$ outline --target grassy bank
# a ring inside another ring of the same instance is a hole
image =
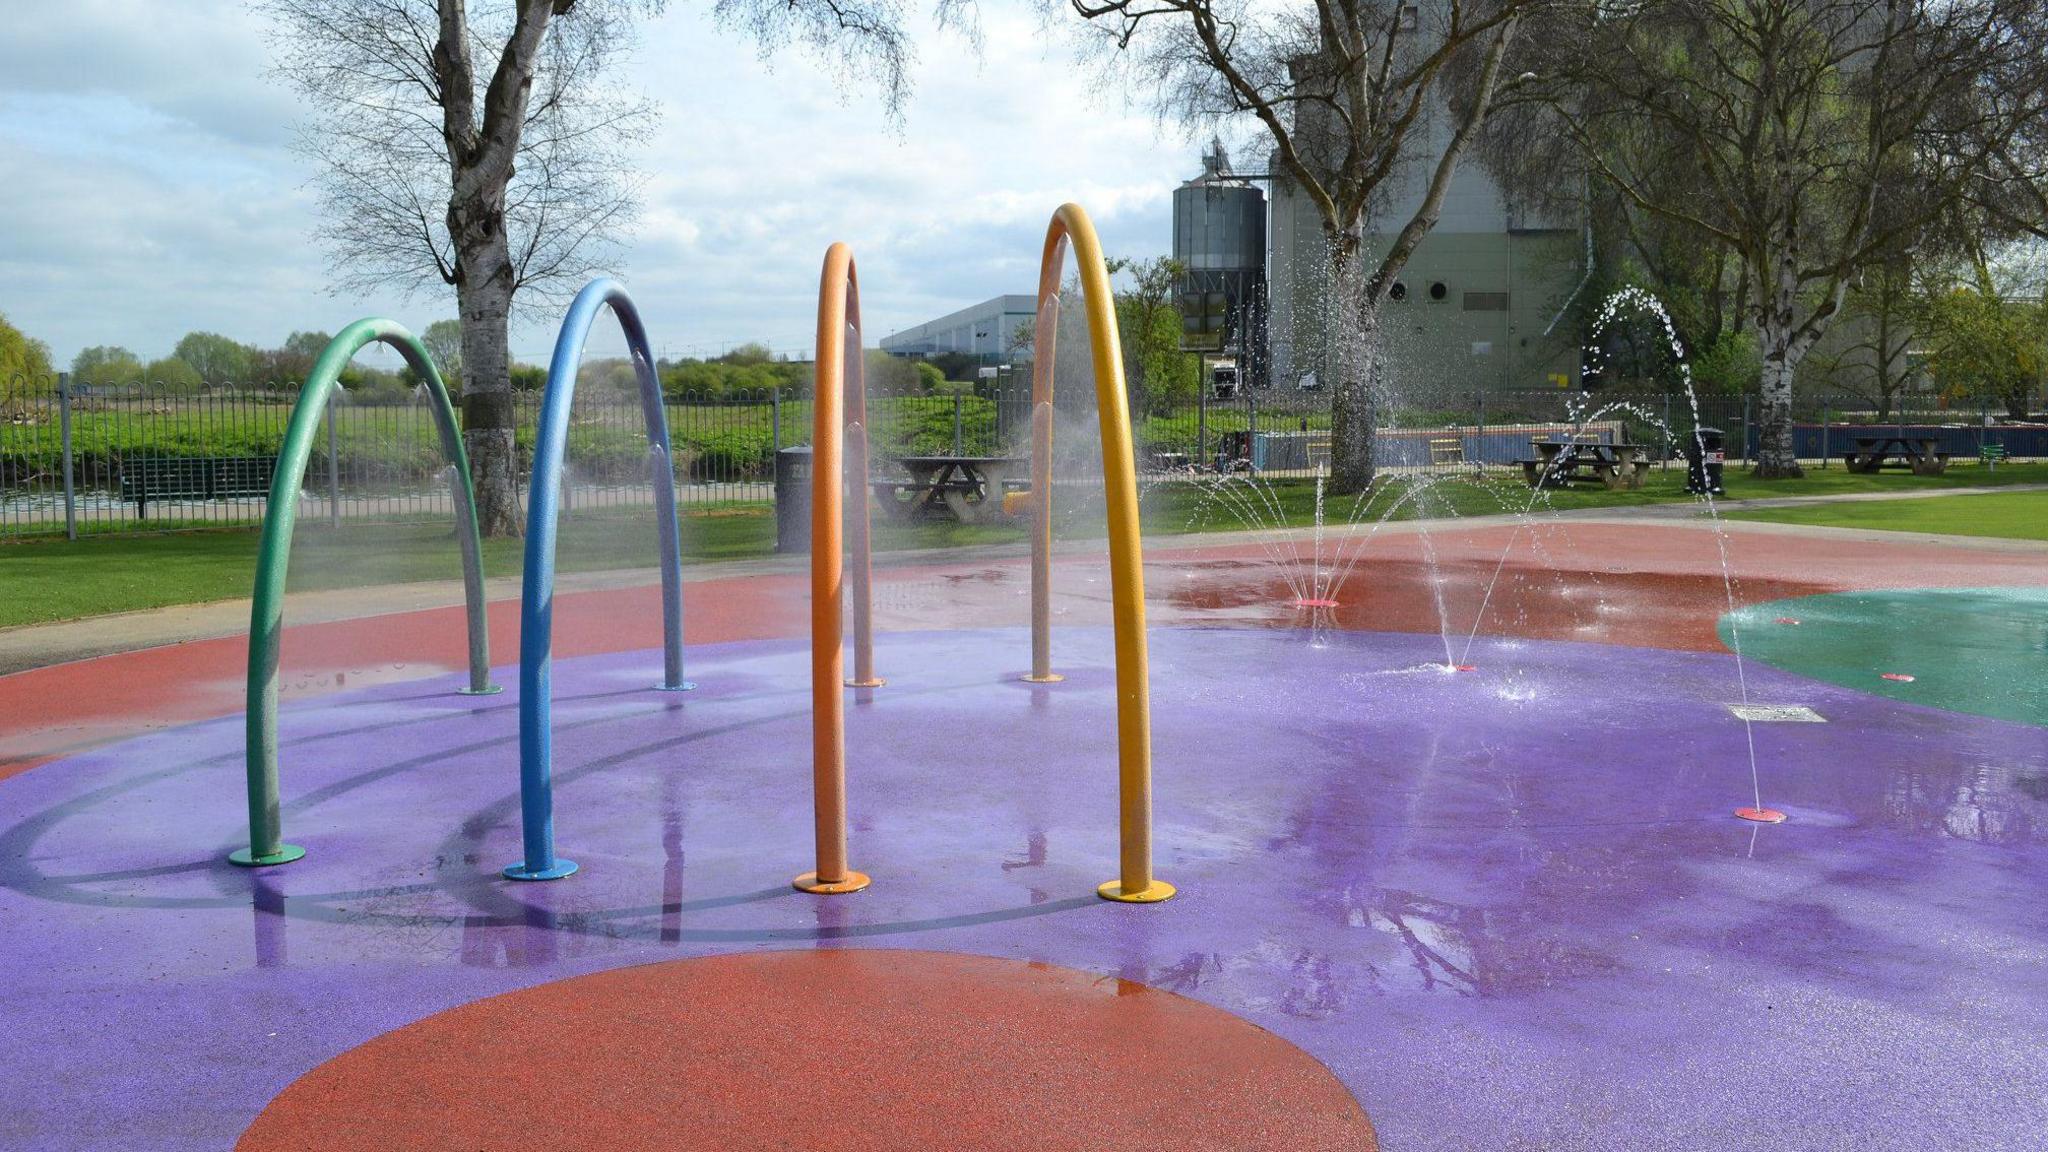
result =
[[[0,628],[111,613],[248,596],[258,540],[254,530],[110,535],[73,542],[44,540],[0,545]],[[441,522],[349,525],[337,531],[310,524],[294,547],[293,590],[331,589],[458,577],[459,569],[450,530]],[[2040,539],[2048,493],[1866,502],[1735,513],[1742,518]],[[1231,507],[1243,508],[1260,527],[1312,524],[1315,516],[1315,485],[1305,481],[1260,482],[1256,490],[1238,478],[1218,493],[1205,490],[1214,483],[1160,482],[1144,493],[1143,516],[1148,537],[1245,528]],[[1391,481],[1365,501],[1329,496],[1324,507],[1327,521],[1501,514],[1529,508],[1532,494],[1517,474],[1494,470],[1484,477]],[[2048,482],[2048,465],[2008,465],[1990,471],[1973,465],[1952,468],[1945,476],[1857,475],[1833,468],[1794,482],[1765,482],[1730,473],[1728,498],[1811,496]],[[653,566],[655,557],[643,510],[574,515],[562,524],[558,566],[567,573]],[[690,511],[681,518],[685,561],[702,562],[773,555],[774,517],[769,504],[738,504]],[[877,520],[877,549],[938,548],[1022,541],[1021,526]],[[1682,471],[1653,471],[1640,492],[1611,492],[1590,485],[1543,494],[1535,507],[1559,511],[1641,506],[1685,500]],[[485,568],[492,576],[516,576],[523,556],[521,540],[486,541]],[[1076,536],[1099,532],[1100,517],[1083,512],[1061,529]]]
[[[1799,507],[1741,510],[1731,513],[1731,519],[1826,527],[1868,529],[2039,541],[2048,541],[2048,492],[2015,492],[1962,495],[1919,499],[1846,502]]]

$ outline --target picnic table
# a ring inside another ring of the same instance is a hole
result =
[[[1651,462],[1644,449],[1634,444],[1613,444],[1582,438],[1532,437],[1531,444],[1536,456],[1517,461],[1522,466],[1526,481],[1532,489],[1547,484],[1559,485],[1581,479],[1598,479],[1611,490],[1641,489]]]
[[[948,512],[963,523],[986,523],[1002,517],[1002,497],[1005,489],[1029,486],[1029,457],[1001,456],[906,456],[897,460],[909,479],[879,479],[871,481],[876,501],[886,511],[905,517]]]
[[[1950,453],[1939,451],[1937,438],[1921,434],[1873,434],[1859,434],[1853,437],[1854,448],[1844,453],[1848,471],[1860,473],[1875,473],[1887,466],[1909,467],[1917,475],[1938,475],[1944,473]]]

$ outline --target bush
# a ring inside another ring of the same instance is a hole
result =
[[[977,379],[979,369],[982,365],[982,359],[975,355],[959,352],[940,352],[931,355],[926,362],[937,368],[945,380],[971,382]]]
[[[772,473],[773,445],[769,433],[758,429],[729,429],[692,436],[682,442],[688,461],[688,472],[694,478],[704,480],[730,480],[758,478]]]
[[[808,383],[808,366],[786,362],[753,360],[743,362],[685,360],[670,366],[661,373],[663,392],[670,397],[695,397],[718,398],[744,396],[765,398],[777,388],[792,396]]]
[[[1712,346],[1695,351],[1691,367],[1695,391],[1701,394],[1713,393],[1738,394],[1753,391],[1761,384],[1761,356],[1755,336],[1751,333],[1724,332]]]

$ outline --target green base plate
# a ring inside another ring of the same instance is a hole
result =
[[[244,867],[262,867],[285,864],[305,856],[305,848],[290,844],[281,844],[276,852],[261,856],[254,855],[250,849],[239,849],[231,853],[228,858],[231,863]]]

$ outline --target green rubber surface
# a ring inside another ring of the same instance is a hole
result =
[[[1791,673],[1911,703],[2035,725],[2048,725],[2048,588],[1967,588],[1869,591],[1828,594],[1760,603],[1725,616],[1719,622],[1719,638],[1732,649],[1738,628],[1742,656]],[[1911,676],[1910,683],[1886,678],[1886,674]]]

